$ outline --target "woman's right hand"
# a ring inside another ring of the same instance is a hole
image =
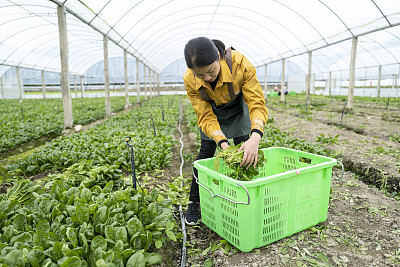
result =
[[[227,142],[223,142],[221,145],[222,150],[225,151],[225,149],[229,147],[229,144]]]

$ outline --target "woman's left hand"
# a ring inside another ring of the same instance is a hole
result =
[[[240,165],[241,166],[247,166],[247,170],[252,164],[255,169],[257,163],[258,157],[258,149],[261,138],[260,134],[253,132],[251,136],[247,141],[242,144],[239,150],[239,152],[243,150],[244,150],[244,154],[243,159]]]

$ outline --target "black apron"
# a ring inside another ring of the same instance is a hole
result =
[[[222,107],[217,107],[214,101],[210,101],[211,106],[213,111],[216,116],[219,123],[222,131],[225,135],[227,139],[248,135],[250,134],[251,126],[248,107],[243,98],[243,93],[241,92],[236,95],[235,99],[230,101]],[[200,128],[201,138],[203,140],[211,140]]]

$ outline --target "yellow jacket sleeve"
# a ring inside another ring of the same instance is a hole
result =
[[[245,56],[241,55],[241,63],[243,74],[243,81],[242,90],[244,98],[245,103],[248,105],[251,124],[251,130],[257,130],[263,132],[264,125],[266,124],[268,117],[268,110],[265,104],[265,100],[263,92],[260,84],[258,80],[256,75],[256,71],[254,67],[248,60]]]
[[[203,132],[210,138],[214,140],[218,144],[222,140],[226,138],[222,131],[218,121],[212,109],[211,105],[208,101],[204,101],[200,96],[197,90],[189,82],[185,80],[185,85],[188,97],[194,109],[198,119],[198,125]]]

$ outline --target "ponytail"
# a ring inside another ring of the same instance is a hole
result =
[[[212,41],[217,48],[220,55],[222,59],[225,59],[225,53],[226,55],[225,49],[225,45],[222,41],[215,39],[210,40]]]

